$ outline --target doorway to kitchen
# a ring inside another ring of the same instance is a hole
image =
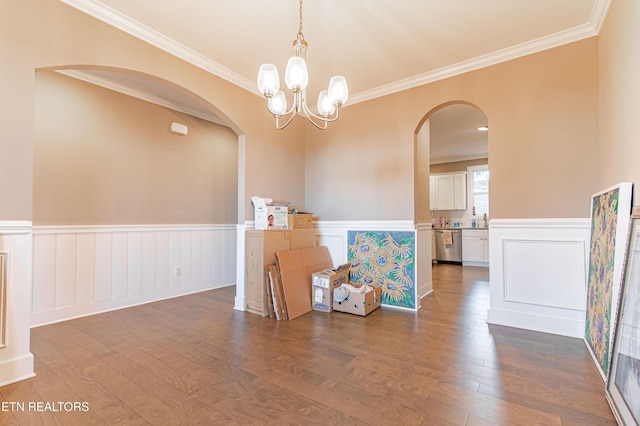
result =
[[[422,175],[416,178],[428,180],[428,184],[416,182],[418,188],[423,188],[428,194],[425,201],[418,199],[417,205],[425,209],[418,217],[432,224],[432,262],[477,267],[489,267],[488,247],[489,201],[488,121],[484,113],[474,105],[464,102],[454,102],[441,105],[428,114],[418,133],[418,147],[423,146],[417,161],[424,161],[429,163],[424,167]],[[428,158],[425,154],[424,141],[428,142]]]

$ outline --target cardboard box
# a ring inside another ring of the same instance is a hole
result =
[[[280,271],[286,306],[289,319],[291,320],[312,310],[311,302],[312,274],[316,271],[327,269],[332,267],[332,261],[329,253],[327,247],[322,246],[320,247],[308,248],[275,253]]]
[[[272,231],[254,230],[247,230],[245,234],[245,293],[247,304],[247,311],[253,313],[264,316],[268,315],[268,302],[266,298],[266,285],[268,283],[265,266],[276,263],[276,252],[315,247],[315,232],[312,228],[302,230],[276,230]]]
[[[313,228],[313,219],[311,213],[295,213],[288,215],[288,225],[289,229],[309,229]]]
[[[372,286],[373,290],[366,293],[361,293],[350,291],[348,298],[339,302],[340,298],[337,298],[334,294],[333,309],[337,311],[349,313],[357,315],[365,316],[381,306],[381,298],[382,286]],[[352,283],[351,285],[356,288],[360,288],[363,284]],[[342,287],[337,287],[334,292],[340,288]]]
[[[349,272],[351,264],[347,263],[335,269],[326,269],[312,274],[312,309],[325,312],[331,312],[333,309],[333,289],[338,287],[344,283],[349,283]]]
[[[259,230],[284,229],[289,229],[288,212],[288,207],[289,203],[285,201],[275,201],[269,198],[255,197],[255,196],[251,198],[254,208],[254,229]]]

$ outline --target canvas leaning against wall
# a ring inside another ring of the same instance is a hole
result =
[[[617,312],[617,305],[620,291],[631,211],[632,191],[632,183],[622,183],[593,195],[591,201],[591,227],[585,325],[585,341],[602,377],[606,382],[609,369],[613,334]]]
[[[619,424],[630,425],[640,423],[640,217],[638,208],[634,208],[634,214],[632,218],[631,230],[626,257],[624,279],[622,283],[620,301],[618,305],[618,313],[613,340],[610,368],[606,390],[607,399]]]
[[[351,263],[351,282],[379,285],[383,287],[381,297],[383,305],[416,310],[415,263],[415,233],[410,231],[348,231],[348,259]]]

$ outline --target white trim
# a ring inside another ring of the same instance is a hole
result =
[[[259,95],[255,82],[244,77],[180,43],[97,1],[91,0],[59,0],[62,2],[118,29],[135,37],[172,55],[226,80],[254,94]]]
[[[28,221],[0,221],[0,235],[17,235],[30,234],[32,230],[32,222]]]
[[[246,233],[247,227],[239,223],[236,227],[236,236],[237,240],[236,247],[237,252],[236,259],[237,257],[236,268],[236,295],[234,299],[234,310],[245,311],[247,310],[246,288],[246,278],[245,280],[246,269],[245,265],[246,261],[245,257],[246,255]]]
[[[411,231],[415,230],[415,226],[413,220],[365,220],[361,221],[318,221],[313,224],[317,229],[328,230],[334,229],[338,230],[367,230],[376,231],[380,230],[401,231]]]
[[[490,305],[486,322],[578,338],[583,338],[584,332],[587,271],[588,267],[590,219],[574,218],[546,219],[492,219],[489,230],[490,258]]]
[[[29,352],[27,355],[0,363],[0,387],[31,378],[36,376],[34,369],[34,356]]]
[[[181,292],[174,288],[150,295],[148,294],[142,294],[138,295],[134,298],[129,298],[125,301],[120,299],[112,299],[99,301],[89,305],[78,305],[57,309],[54,314],[47,312],[37,312],[31,314],[31,320],[32,324],[31,328],[35,328],[51,324],[90,316],[145,304],[170,299],[176,297],[199,293],[211,290],[214,288],[208,288],[185,292]],[[235,285],[235,283],[213,287],[217,289]]]
[[[347,106],[377,98],[494,65],[598,35],[599,30],[608,9],[610,0],[596,0],[589,23],[475,58],[375,88],[351,95]],[[95,0],[59,0],[62,2],[133,36],[171,54],[259,96],[255,82],[225,67],[195,51]]]
[[[103,233],[126,232],[147,232],[170,231],[193,231],[216,230],[236,230],[236,224],[168,224],[152,225],[142,224],[140,225],[88,225],[42,226],[33,226],[33,235],[57,234],[72,233],[76,234],[89,233]]]
[[[539,229],[550,228],[554,229],[558,228],[563,229],[582,229],[590,227],[590,218],[541,218],[539,219],[492,219],[490,222],[490,228],[499,229],[503,228],[506,229],[510,228],[521,229]]]
[[[592,22],[554,34],[474,58],[402,80],[385,85],[350,96],[348,105],[351,105],[402,91],[449,78],[469,72],[512,60],[598,35],[599,26],[602,20],[592,15]],[[595,10],[603,10],[597,3]],[[598,0],[608,4],[609,0]]]

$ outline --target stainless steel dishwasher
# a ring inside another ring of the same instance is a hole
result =
[[[436,261],[444,263],[462,263],[462,240],[461,238],[462,234],[460,229],[435,229],[436,253]],[[445,244],[445,237],[447,232],[451,232],[451,244]]]

